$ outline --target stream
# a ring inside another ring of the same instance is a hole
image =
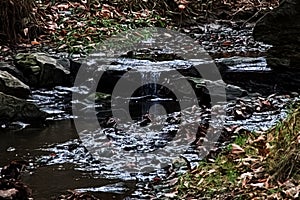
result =
[[[174,169],[174,161],[166,156],[157,157],[158,160],[166,160],[169,165],[159,166],[150,166],[154,169],[145,173],[129,172],[118,170],[119,166],[128,165],[120,158],[112,157],[115,162],[110,164],[91,154],[81,141],[74,124],[75,117],[72,113],[72,103],[81,107],[85,112],[89,112],[89,104],[94,98],[79,102],[72,102],[72,93],[81,93],[83,88],[58,86],[52,89],[40,89],[32,91],[32,101],[49,114],[46,124],[42,127],[31,127],[17,121],[9,130],[1,131],[0,150],[0,166],[4,166],[12,160],[29,160],[29,166],[22,176],[22,181],[32,189],[34,199],[57,199],[69,190],[80,192],[88,192],[100,199],[138,199],[163,198],[165,193],[169,192],[169,188],[159,184],[160,181],[170,178],[171,168],[182,173],[187,169],[187,162],[182,164]],[[259,130],[266,130],[285,117],[290,103],[299,99],[297,91],[286,85],[274,85],[274,79],[269,78],[274,72],[267,67],[263,53],[269,46],[251,40],[251,28],[246,28],[239,30],[235,27],[229,27],[225,25],[208,25],[189,30],[187,34],[193,34],[209,52],[215,52],[215,62],[219,63],[221,74],[225,82],[231,85],[226,87],[227,97],[227,102],[218,102],[218,106],[226,111],[226,119],[223,129],[224,133],[215,143],[216,147],[215,151],[224,147],[230,140],[227,135],[233,134],[237,127],[252,131]],[[165,148],[174,138],[179,129],[181,113],[185,114],[191,123],[205,124],[211,119],[212,111],[211,105],[207,104],[207,93],[202,89],[203,83],[196,77],[189,77],[200,103],[199,109],[187,108],[180,111],[178,100],[174,99],[174,95],[160,85],[152,84],[140,88],[129,98],[120,95],[114,103],[119,104],[126,102],[132,111],[130,115],[135,120],[129,124],[118,124],[118,129],[114,128],[115,122],[111,119],[110,96],[102,96],[95,100],[98,120],[102,127],[100,133],[105,135],[108,144],[113,144],[118,151],[145,153]],[[155,83],[162,76],[151,61],[132,58],[120,58],[113,66],[119,70],[144,66],[148,67],[141,80],[150,79]],[[194,167],[200,159],[197,148],[190,143],[181,155]],[[189,69],[189,63],[179,59],[173,59],[156,63],[158,67],[178,66],[182,69]],[[110,85],[104,82],[98,92],[111,93]],[[231,40],[236,42],[231,49],[221,44],[223,40]],[[160,128],[152,128],[156,120],[165,122]],[[246,73],[253,78],[249,81],[243,82],[243,78]],[[151,121],[147,118],[151,108]],[[167,148],[178,148],[175,140],[175,145]],[[233,52],[243,52],[242,56]],[[219,43],[214,39],[218,37]],[[100,145],[106,145],[100,141]]]

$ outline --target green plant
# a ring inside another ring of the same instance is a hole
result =
[[[269,132],[270,137],[274,137],[271,150],[272,156],[268,160],[268,165],[269,169],[272,173],[275,180],[284,181],[292,177],[299,176],[300,174],[300,146],[299,141],[300,135],[299,131],[300,127],[300,107],[292,112],[290,112],[286,120],[276,126],[277,127]]]

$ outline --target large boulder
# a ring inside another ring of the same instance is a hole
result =
[[[283,0],[279,7],[268,13],[257,22],[253,32],[253,35],[256,40],[264,42],[268,44],[273,45],[268,52],[267,59],[268,64],[271,68],[284,70],[289,69],[300,69],[300,4],[300,0]]]
[[[51,87],[59,85],[63,86],[70,84],[70,71],[62,66],[57,60],[43,53],[20,53],[16,55],[15,60],[16,67],[23,73],[28,82],[29,86],[40,87]]]
[[[4,62],[0,62],[0,70],[2,71],[6,71],[11,74],[11,75],[15,77],[24,83],[27,82],[24,76],[22,75],[24,74],[13,65],[9,64],[11,63]]]
[[[0,92],[3,92],[7,94],[15,96],[21,98],[27,98],[30,94],[30,90],[29,86],[25,85],[23,82],[16,78],[6,71],[1,71],[0,69]]]
[[[22,99],[9,95],[0,92],[0,122],[1,124],[8,123],[14,121],[20,121],[30,123],[32,124],[37,123],[42,123],[45,119],[47,115],[46,113],[42,111],[34,104]]]

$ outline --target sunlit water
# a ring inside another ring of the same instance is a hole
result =
[[[49,199],[65,193],[69,189],[81,192],[90,192],[102,199],[123,199],[134,194],[135,197],[140,198],[147,196],[147,192],[140,183],[144,181],[150,181],[157,177],[166,178],[166,171],[162,167],[152,166],[156,169],[149,173],[128,173],[114,169],[119,166],[128,164],[117,161],[110,165],[93,156],[81,142],[73,122],[74,117],[71,112],[71,92],[82,92],[81,88],[56,87],[52,90],[33,90],[33,101],[43,110],[49,114],[46,126],[38,128],[28,128],[12,131],[1,131],[0,150],[0,165],[3,166],[11,161],[20,159],[29,160],[30,164],[27,172],[22,176],[22,180],[32,188],[35,199]],[[145,94],[146,96],[136,96],[126,99],[120,96],[120,99],[138,103],[145,102],[136,108],[143,110],[133,114],[136,120],[132,123],[119,125],[121,131],[117,132],[111,128],[99,129],[97,134],[104,134],[107,138],[107,143],[112,143],[119,151],[152,152],[158,149],[162,149],[175,138],[170,133],[176,134],[179,129],[178,116],[178,108],[172,104],[174,100],[169,97],[165,98],[156,94],[159,88],[155,84],[148,87],[151,94]],[[286,116],[286,105],[295,99],[288,96],[275,96],[272,100],[275,106],[274,110],[255,113],[249,118],[244,120],[235,120],[230,114],[226,118],[225,126],[239,125],[249,130],[265,130]],[[232,65],[228,64],[230,70],[261,71],[268,71],[264,58],[249,58],[242,60],[238,59],[233,59]],[[209,106],[203,106],[196,110],[189,108],[182,110],[188,116],[186,120],[191,123],[202,123],[211,120],[211,111]],[[149,68],[144,68],[150,63],[147,61],[138,61],[136,66],[140,67],[143,83],[157,82],[161,75],[161,68],[157,65],[149,74]],[[146,114],[151,109],[151,114],[155,116],[160,125],[169,118],[169,122],[164,123],[159,129],[151,129],[151,123],[141,128],[142,115]],[[197,151],[187,144],[182,151],[184,156],[194,165],[200,160]],[[107,102],[100,102],[97,106],[100,118],[104,119],[110,111]],[[135,66],[135,59],[125,59],[116,67],[125,68]],[[185,68],[191,67],[186,63],[179,61],[171,61],[163,63],[167,66],[181,65]],[[220,107],[229,110],[234,107],[235,101],[226,103],[220,101]],[[164,103],[175,109],[167,112],[156,105]],[[82,105],[88,113],[90,102],[74,102]],[[258,98],[249,96],[244,98],[245,102],[251,102]],[[187,133],[186,137],[191,137],[189,141],[193,141],[196,133]],[[177,141],[173,141],[175,145],[169,147],[178,150]],[[215,144],[220,147],[224,145],[223,141]],[[164,160],[168,157],[160,157],[156,159]],[[122,157],[122,153],[117,155]],[[128,130],[125,132],[121,129]],[[99,145],[103,144],[102,140]]]

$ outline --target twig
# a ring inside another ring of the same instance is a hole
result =
[[[242,24],[242,26],[243,28],[246,24],[247,23],[253,19],[253,18],[257,17],[257,15],[262,11],[261,7],[257,12],[248,19]]]

